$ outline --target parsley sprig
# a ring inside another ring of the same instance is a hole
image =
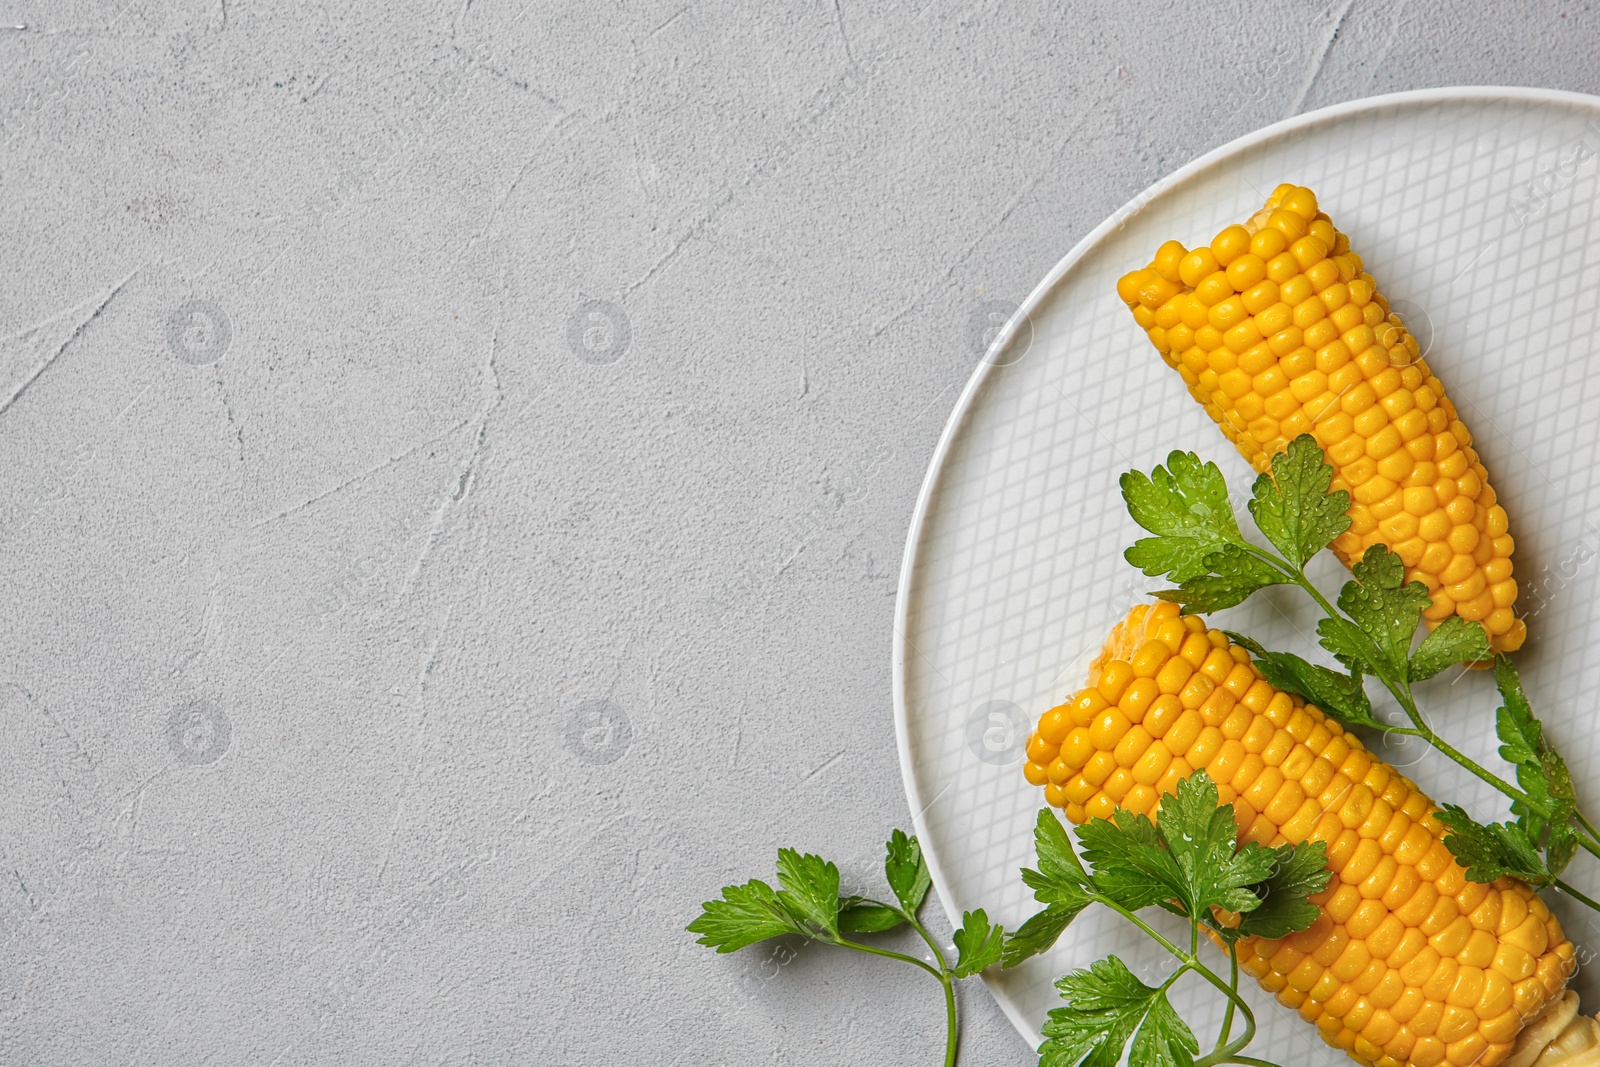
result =
[[[1178,783],[1175,794],[1165,795],[1156,819],[1119,809],[1108,819],[1094,819],[1075,830],[1082,859],[1062,823],[1048,808],[1040,812],[1034,833],[1038,869],[1024,869],[1022,878],[1045,908],[1009,934],[981,909],[966,912],[954,935],[954,963],[917,918],[931,884],[917,839],[895,830],[886,847],[885,874],[894,899],[890,902],[841,895],[838,868],[817,856],[782,848],[777,863],[778,889],[759,879],[725,888],[686,929],[700,935],[698,942],[725,953],[786,934],[913,964],[938,979],[945,994],[947,1067],[956,1063],[959,1033],[953,984],[998,963],[1010,968],[1051,948],[1075,918],[1096,903],[1119,914],[1176,958],[1178,966],[1159,986],[1146,985],[1114,954],[1060,978],[1056,984],[1066,1004],[1048,1013],[1039,1067],[1115,1067],[1132,1040],[1128,1061],[1138,1067],[1211,1067],[1224,1063],[1277,1067],[1241,1054],[1257,1032],[1254,1014],[1239,993],[1238,940],[1248,936],[1279,938],[1309,927],[1321,912],[1307,898],[1325,888],[1330,877],[1322,841],[1275,848],[1237,843],[1238,828],[1232,806],[1220,804],[1217,787],[1202,770]],[[1191,971],[1216,988],[1228,1002],[1213,1050],[1201,1056],[1196,1036],[1167,1000],[1168,989]],[[904,927],[912,928],[931,951],[931,961],[851,939],[845,935],[879,933]],[[1156,906],[1189,921],[1186,944],[1174,943],[1136,913]],[[1220,943],[1229,956],[1226,980],[1200,956],[1202,931]],[[1242,1015],[1242,1030],[1233,1036],[1234,1021]]]
[[[931,877],[917,839],[895,829],[887,843],[884,871],[894,900],[887,902],[841,893],[838,866],[815,855],[780,848],[777,866],[777,890],[759,879],[722,889],[722,899],[704,902],[701,914],[688,925],[687,931],[701,935],[697,942],[725,954],[774,937],[789,935],[899,961],[926,971],[940,982],[944,996],[946,1024],[946,1067],[956,1063],[959,1033],[954,984],[1001,961],[1004,927],[990,922],[983,908],[964,913],[962,926],[953,933],[954,963],[917,917],[930,889]],[[847,934],[877,934],[908,926],[925,942],[932,956],[931,961],[852,939]]]
[[[1135,471],[1122,475],[1121,488],[1129,513],[1150,535],[1126,550],[1126,559],[1150,576],[1163,576],[1177,584],[1154,595],[1179,604],[1184,613],[1210,613],[1240,604],[1264,587],[1293,584],[1311,597],[1324,614],[1317,627],[1320,644],[1346,669],[1341,671],[1264,647],[1243,635],[1228,634],[1252,653],[1262,673],[1273,686],[1298,694],[1344,724],[1418,738],[1511,799],[1512,821],[1479,824],[1461,807],[1448,804],[1439,816],[1449,829],[1445,842],[1475,882],[1511,875],[1541,886],[1555,886],[1598,912],[1600,905],[1559,878],[1579,847],[1600,857],[1600,834],[1577,807],[1570,773],[1534,714],[1512,662],[1504,654],[1493,656],[1496,681],[1503,700],[1496,722],[1501,756],[1515,769],[1515,785],[1468,757],[1439,735],[1420,711],[1412,686],[1457,663],[1488,661],[1493,654],[1482,626],[1452,615],[1417,642],[1422,614],[1432,600],[1425,584],[1405,581],[1403,561],[1380,543],[1369,547],[1332,604],[1306,576],[1306,564],[1349,527],[1350,495],[1331,487],[1333,474],[1314,438],[1302,434],[1255,480],[1247,509],[1272,549],[1261,547],[1243,537],[1221,470],[1191,453],[1174,452],[1148,475]],[[1402,708],[1408,725],[1386,725],[1375,716],[1366,688],[1366,679],[1376,679]]]
[[[1330,877],[1322,841],[1270,849],[1254,843],[1237,844],[1238,829],[1231,806],[1220,805],[1216,786],[1202,770],[1178,783],[1175,795],[1164,796],[1156,819],[1119,809],[1109,820],[1093,819],[1076,830],[1081,859],[1061,821],[1048,809],[1039,812],[1034,838],[1039,868],[1023,871],[1023,879],[1045,907],[1005,939],[1003,965],[1010,968],[1050,948],[1078,915],[1095,903],[1120,914],[1174,957],[1178,965],[1158,987],[1143,983],[1115,954],[1066,975],[1055,984],[1066,1004],[1049,1012],[1039,1053],[1041,1067],[1114,1067],[1132,1039],[1128,1062],[1145,1067],[1212,1067],[1225,1062],[1270,1066],[1241,1054],[1257,1032],[1253,1012],[1239,993],[1238,940],[1251,934],[1275,939],[1308,928],[1320,913],[1307,897],[1324,889]],[[1228,1003],[1215,1046],[1203,1056],[1196,1035],[1172,1008],[1166,993],[1181,976],[1193,972],[1219,991]],[[1136,913],[1154,905],[1188,921],[1187,943],[1172,942]],[[1229,957],[1228,977],[1224,979],[1199,954],[1202,931],[1221,942]],[[1244,1020],[1238,1037],[1232,1034],[1236,1014]]]

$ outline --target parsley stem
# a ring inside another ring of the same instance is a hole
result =
[[[1186,962],[1192,962],[1201,967],[1193,956],[1184,952],[1178,947],[1131,911],[1114,901],[1096,893],[1092,898],[1099,903],[1110,908],[1141,930],[1179,960]]]
[[[902,910],[901,914],[907,918],[909,924],[927,945],[938,961],[942,969],[948,969],[945,960],[944,953],[922,924],[915,914],[910,914]]]
[[[1555,878],[1554,884],[1558,890],[1570,896],[1596,911],[1600,911],[1600,903],[1590,898],[1559,878]]]
[[[1256,1022],[1252,1011],[1237,991],[1236,982],[1231,986],[1225,983],[1208,968],[1197,961],[1193,961],[1195,971],[1227,997],[1231,1005],[1236,1005],[1244,1018],[1244,1029],[1240,1036],[1208,1055],[1194,1060],[1194,1067],[1214,1067],[1217,1063],[1236,1062],[1237,1053],[1253,1041],[1256,1030]]]
[[[941,977],[946,1007],[947,1037],[944,1067],[955,1067],[957,1057],[959,1030],[954,987],[950,972],[946,971]]]
[[[1332,617],[1339,617],[1339,612],[1329,603],[1315,586],[1305,575],[1303,569],[1297,567],[1273,553],[1247,542],[1241,542],[1244,550],[1269,564],[1289,578],[1291,582],[1306,591],[1326,614]]]
[[[834,944],[866,953],[900,961],[911,964],[925,971],[939,980],[944,981],[944,971],[912,956],[851,941],[841,937],[833,941]]]
[[[1542,807],[1527,794],[1502,778],[1489,771],[1448,743],[1428,725],[1423,718],[1411,692],[1409,683],[1395,683],[1383,678],[1384,684],[1395,697],[1424,740],[1478,778],[1514,800],[1521,802],[1536,810]]]
[[[1402,699],[1402,704],[1424,740],[1471,773],[1507,796],[1528,805],[1537,810],[1540,806],[1521,790],[1495,775],[1456,749],[1426,725],[1407,694],[1407,699]]]
[[[1234,1001],[1230,997],[1228,1001],[1218,1040],[1215,1048],[1220,1049],[1225,1046],[1230,1036],[1236,1008]],[[1230,959],[1230,986],[1236,989],[1238,984],[1238,974],[1239,968],[1236,943],[1230,942],[1228,948]]]
[[[1174,970],[1174,971],[1163,983],[1157,991],[1164,994],[1181,976],[1194,968],[1194,964],[1186,962]]]
[[[1280,1067],[1280,1065],[1266,1060],[1244,1056],[1234,1056],[1222,1062],[1246,1065],[1246,1067]]]
[[[1574,809],[1573,815],[1589,836],[1588,841],[1580,834],[1579,839],[1580,843],[1592,854],[1600,857],[1600,849],[1595,848],[1593,842],[1600,842],[1600,833],[1582,813]]]
[[[940,964],[941,972],[939,976],[944,993],[946,1009],[947,1033],[945,1067],[954,1067],[958,1050],[959,1027],[952,974],[945,959],[944,953],[914,913],[901,910],[910,925],[928,946]]]
[[[1097,895],[1094,899],[1118,913],[1131,923],[1139,928],[1185,965],[1167,980],[1169,985],[1185,972],[1192,970],[1228,997],[1230,1015],[1235,1006],[1244,1016],[1244,1030],[1238,1039],[1223,1046],[1207,1056],[1195,1060],[1193,1067],[1210,1067],[1221,1062],[1231,1062],[1236,1053],[1252,1041],[1256,1031],[1256,1022],[1252,1011],[1237,991],[1237,969],[1233,970],[1233,985],[1226,983],[1198,959],[1197,953],[1186,953],[1132,912],[1110,899]],[[1198,924],[1192,924],[1192,931],[1198,932]]]

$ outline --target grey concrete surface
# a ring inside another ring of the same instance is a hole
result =
[[[1600,92],[1600,13],[1579,0],[1493,5],[1345,0],[1281,4],[728,2],[0,0],[0,553],[0,1064],[935,1064],[941,1043],[938,989],[924,974],[810,948],[713,956],[681,930],[706,895],[769,869],[779,844],[827,853],[860,885],[874,878],[884,834],[910,821],[893,747],[889,655],[895,580],[909,512],[938,432],[990,329],[1078,238],[1140,189],[1205,150],[1285,115],[1360,96],[1423,86],[1502,83]],[[979,984],[962,992],[967,1064],[1035,1061]]]

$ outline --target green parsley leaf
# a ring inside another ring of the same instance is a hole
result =
[[[1562,757],[1547,741],[1546,749],[1541,758],[1541,767],[1550,795],[1556,799],[1570,802],[1575,800],[1575,792],[1569,771]]]
[[[810,922],[832,935],[838,935],[840,906],[839,871],[835,865],[813,854],[802,854],[786,848],[779,851],[778,878],[781,888],[777,896],[787,910],[796,917]]]
[[[1239,645],[1249,651],[1254,659],[1260,660],[1268,657],[1272,654],[1263,646],[1252,638],[1233,631],[1223,630],[1222,632],[1235,644]]]
[[[1568,824],[1573,815],[1575,794],[1570,774],[1563,758],[1546,739],[1542,725],[1534,714],[1514,665],[1505,655],[1495,657],[1495,678],[1504,703],[1496,712],[1496,735],[1502,743],[1498,753],[1515,767],[1515,778],[1529,799],[1513,801],[1512,807],[1524,836],[1536,845],[1543,838],[1547,868],[1556,875],[1566,867],[1576,846],[1576,834]]]
[[[1549,827],[1544,849],[1546,867],[1554,877],[1560,876],[1575,856],[1579,843],[1577,831],[1567,823],[1565,816],[1559,823],[1552,823]]]
[[[1138,1067],[1190,1067],[1198,1050],[1198,1043],[1193,1033],[1169,1003],[1165,994],[1159,993],[1154,997],[1129,1051],[1129,1063]]]
[[[931,877],[917,839],[896,828],[886,846],[885,874],[890,887],[907,914],[915,914],[923,903],[931,883]]]
[[[1523,826],[1516,823],[1478,824],[1463,808],[1448,803],[1436,816],[1449,830],[1444,839],[1445,845],[1466,870],[1467,879],[1477,882],[1491,882],[1497,878],[1509,875],[1540,886],[1549,884],[1554,878],[1540,856],[1538,848]]]
[[[1161,1013],[1145,1045],[1129,1062],[1141,1066],[1160,1063],[1164,1067],[1188,1067],[1199,1048],[1194,1036],[1166,1003],[1164,992],[1140,982],[1114,954],[1091,965],[1089,969],[1070,972],[1055,983],[1067,1006],[1051,1010],[1042,1031],[1046,1039],[1039,1049],[1041,1067],[1115,1067],[1130,1037],[1153,1012]]]
[[[1188,916],[1207,918],[1212,905],[1239,913],[1257,908],[1261,899],[1249,888],[1268,879],[1277,863],[1274,851],[1250,842],[1240,849],[1236,843],[1238,830],[1232,805],[1220,805],[1218,788],[1203,770],[1179,781],[1174,795],[1163,798],[1156,825],[1157,832],[1182,874],[1179,895]]]
[[[1034,836],[1039,870],[1023,869],[1022,880],[1033,890],[1036,899],[1048,905],[1008,936],[1002,957],[1004,966],[1009,968],[1049,949],[1074,918],[1095,900],[1088,875],[1075,853],[1065,828],[1050,808],[1039,810]]]
[[[1155,826],[1146,815],[1118,809],[1111,819],[1092,819],[1078,828],[1077,835],[1085,858],[1093,869],[1093,884],[1099,894],[1132,912],[1154,904],[1180,915],[1188,914],[1172,898],[1183,899],[1187,886],[1183,871],[1162,844]]]
[[[1496,714],[1496,733],[1502,743],[1499,752],[1503,758],[1517,766],[1519,783],[1528,791],[1560,801],[1575,801],[1575,793],[1568,768],[1560,755],[1544,736],[1543,727],[1534,714],[1515,667],[1509,658],[1502,654],[1495,658],[1494,674],[1504,704]],[[1522,781],[1525,775],[1531,780],[1532,788]]]
[[[1537,843],[1548,835],[1548,840],[1554,842],[1558,856],[1565,843],[1565,834],[1571,832],[1569,825],[1575,810],[1573,801],[1553,796],[1551,784],[1544,770],[1544,761],[1537,760],[1516,765],[1516,780],[1528,797],[1528,801],[1514,800],[1510,806],[1529,839]],[[1560,756],[1554,756],[1552,762],[1559,761]]]
[[[1325,888],[1332,874],[1326,867],[1326,845],[1321,841],[1308,841],[1298,846],[1284,845],[1274,850],[1276,863],[1273,873],[1264,881],[1251,888],[1261,901],[1255,909],[1242,915],[1238,930],[1240,934],[1275,939],[1306,929],[1319,917],[1320,909],[1306,898]]]
[[[1570,819],[1573,808],[1572,804],[1552,796],[1540,761],[1534,761],[1517,765],[1515,776],[1518,784],[1527,795],[1530,801],[1513,800],[1511,806],[1513,812],[1528,829],[1530,837],[1536,838],[1549,822]]]
[[[1236,633],[1225,631],[1230,639],[1250,651],[1264,678],[1274,687],[1300,696],[1345,725],[1358,725],[1381,729],[1386,727],[1375,717],[1360,674],[1348,675],[1307,661],[1293,654],[1269,651],[1253,640]]]
[[[1487,634],[1479,623],[1466,620],[1458,616],[1450,616],[1427,636],[1411,658],[1409,674],[1410,681],[1420,681],[1432,677],[1448,667],[1460,663],[1487,660],[1491,655]]]
[[[1258,528],[1289,562],[1299,569],[1349,527],[1350,495],[1343,491],[1330,491],[1333,469],[1324,462],[1323,452],[1310,434],[1302,434],[1289,444],[1287,450],[1272,457],[1270,474],[1261,474],[1253,485],[1253,497],[1248,506]]]
[[[1289,583],[1290,579],[1272,565],[1234,545],[1228,545],[1205,556],[1201,564],[1207,571],[1184,579],[1177,589],[1158,591],[1155,595],[1161,599],[1180,604],[1184,614],[1207,614],[1235,606],[1257,591],[1268,586]]]
[[[1002,953],[1003,968],[1010,968],[1051,948],[1070,924],[1092,900],[1085,894],[1080,903],[1072,904],[1063,902],[1053,903],[1031,917],[1007,936]]]
[[[1071,882],[1053,879],[1038,871],[1027,869],[1021,871],[1024,883],[1034,890],[1035,899],[1043,903],[1054,905],[1059,904],[1081,909],[1094,899],[1095,893],[1094,889]]]
[[[1128,561],[1149,576],[1165,575],[1178,583],[1207,573],[1206,556],[1227,545],[1243,543],[1223,476],[1215,464],[1203,462],[1193,453],[1174,451],[1167,457],[1167,468],[1157,466],[1149,476],[1137,471],[1126,472],[1120,479],[1122,494],[1132,519],[1158,537],[1142,539],[1124,553]]]
[[[1495,677],[1503,702],[1496,715],[1496,732],[1501,744],[1499,755],[1508,762],[1514,764],[1537,762],[1543,753],[1544,745],[1542,725],[1534,715],[1514,669],[1507,657],[1496,658]]]
[[[839,916],[839,927],[842,932],[861,933],[872,933],[883,932],[897,928],[907,921],[897,909],[858,897],[849,897],[842,901]]]
[[[1320,644],[1354,673],[1363,674],[1382,675],[1387,664],[1383,653],[1373,641],[1360,627],[1341,617],[1329,616],[1319,621],[1317,628],[1320,638]],[[1347,588],[1356,584],[1348,583]]]
[[[1402,560],[1381,543],[1367,548],[1362,559],[1352,569],[1354,580],[1346,584],[1339,595],[1338,604],[1381,651],[1382,661],[1379,665],[1388,668],[1387,677],[1402,680],[1406,678],[1410,646],[1424,609],[1431,605],[1431,597],[1422,582],[1405,582]]]
[[[714,948],[720,953],[727,953],[770,938],[787,934],[811,935],[811,931],[793,917],[772,888],[761,880],[753,880],[745,884],[725,887],[722,891],[723,899],[704,903],[702,913],[686,927],[689,932],[700,934],[697,943]]]
[[[1090,885],[1088,876],[1071,843],[1064,826],[1050,808],[1044,808],[1039,811],[1034,833],[1035,847],[1041,873],[1051,881],[1085,887]]]
[[[952,971],[957,978],[969,977],[1000,961],[1002,956],[1004,931],[1000,924],[990,924],[982,908],[964,913],[962,928],[954,932],[953,941],[959,955]]]

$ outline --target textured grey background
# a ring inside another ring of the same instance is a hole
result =
[[[910,822],[894,753],[887,650],[905,524],[934,441],[991,328],[1077,239],[1141,188],[1203,151],[1282,116],[1359,96],[1423,86],[1506,83],[1600,92],[1600,15],[1587,4],[1354,3],[1191,7],[964,3],[549,4],[516,0],[271,4],[241,0],[0,1],[0,803],[0,1064],[935,1064],[941,1039],[937,986],[908,967],[785,946],[714,957],[680,929],[719,885],[766,872],[780,843],[835,856],[855,886],[872,884],[885,831]],[[1029,1064],[1033,1055],[977,985],[964,990],[967,1063]]]

